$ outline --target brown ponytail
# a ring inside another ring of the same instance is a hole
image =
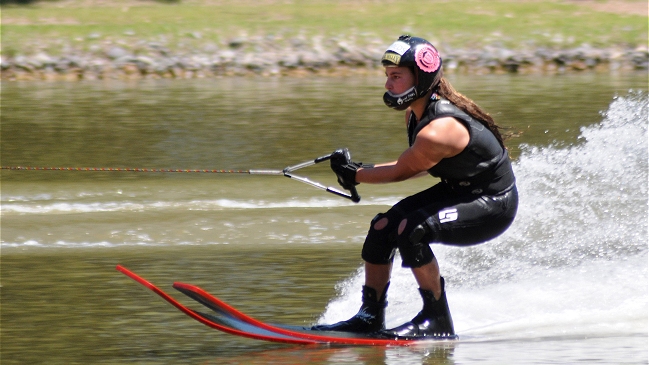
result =
[[[437,87],[436,93],[443,98],[448,100],[453,104],[466,113],[489,128],[489,129],[496,137],[503,148],[505,148],[502,136],[500,132],[501,127],[497,126],[491,116],[480,108],[475,102],[455,90],[448,80],[444,77],[442,77]]]

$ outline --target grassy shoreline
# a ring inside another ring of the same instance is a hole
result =
[[[127,42],[135,38],[151,41],[165,40],[172,50],[210,42],[225,44],[234,38],[254,35],[288,39],[295,37],[354,37],[357,42],[388,41],[405,32],[415,34],[431,40],[434,44],[443,43],[456,48],[480,47],[489,44],[500,44],[508,48],[531,47],[571,48],[586,43],[598,48],[624,45],[634,47],[647,44],[647,15],[623,14],[601,12],[575,2],[557,1],[438,1],[408,0],[397,2],[341,1],[321,0],[284,2],[278,1],[187,0],[176,3],[162,3],[128,0],[96,1],[81,2],[60,1],[39,3],[29,6],[2,6],[2,53],[25,53],[44,47],[51,53],[56,53],[60,45],[67,42],[79,49],[90,50],[91,45],[106,42]]]
[[[81,57],[88,59],[113,59],[109,51],[119,48],[134,57],[186,57],[198,54],[208,55],[226,51],[234,51],[241,55],[253,55],[304,51],[317,54],[330,53],[346,48],[363,54],[361,62],[348,64],[349,68],[368,68],[368,60],[380,53],[399,34],[408,33],[430,39],[444,54],[459,50],[473,55],[488,50],[497,53],[529,54],[542,50],[555,52],[587,48],[622,54],[630,50],[647,51],[647,13],[635,11],[620,13],[602,11],[591,5],[608,5],[614,10],[622,4],[632,5],[636,9],[646,9],[647,3],[634,0],[600,1],[505,1],[466,0],[450,1],[437,0],[369,1],[315,0],[309,1],[185,0],[175,3],[163,3],[139,0],[42,1],[28,6],[2,5],[2,45],[0,54],[4,71],[10,70],[11,62],[19,57],[46,56],[50,58]],[[333,59],[328,66],[339,64]]]

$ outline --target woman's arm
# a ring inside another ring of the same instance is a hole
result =
[[[418,134],[413,145],[402,153],[397,161],[375,165],[372,169],[359,169],[356,174],[356,182],[361,183],[385,183],[403,181],[424,173],[445,158],[457,155],[467,146],[470,136],[465,126],[452,117],[446,117],[435,120],[422,129]]]

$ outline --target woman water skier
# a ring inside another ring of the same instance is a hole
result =
[[[434,46],[422,38],[402,36],[387,49],[382,58],[387,78],[384,99],[386,105],[397,110],[404,110],[410,147],[401,154],[397,161],[374,165],[365,165],[351,161],[348,149],[334,151],[330,164],[343,188],[349,189],[360,183],[384,183],[402,181],[413,177],[429,174],[442,180],[432,187],[401,200],[385,213],[380,213],[373,218],[362,249],[362,257],[365,262],[365,284],[362,289],[362,304],[358,313],[348,320],[329,325],[313,326],[317,330],[375,333],[394,338],[452,338],[456,337],[437,260],[430,247],[431,243],[466,246],[482,243],[502,234],[513,222],[518,207],[518,195],[509,157],[498,129],[492,118],[471,100],[456,91],[442,75],[442,60]],[[396,248],[400,252],[403,266],[411,269],[418,284],[424,308],[411,321],[392,329],[385,329],[386,297]]]

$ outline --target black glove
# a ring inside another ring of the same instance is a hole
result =
[[[367,168],[372,166],[370,165],[364,165],[359,162],[355,162],[351,161],[351,157],[348,148],[343,149],[339,149],[333,152],[330,160],[331,168],[337,176],[338,183],[345,189],[349,190],[358,184],[356,181],[356,174],[358,169],[362,167]]]

